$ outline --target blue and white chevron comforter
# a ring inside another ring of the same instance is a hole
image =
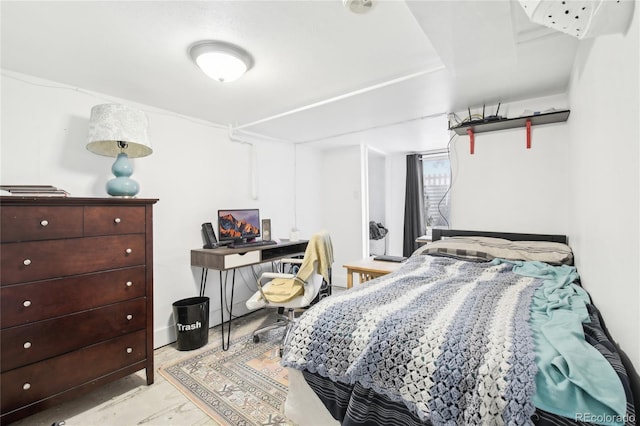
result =
[[[364,286],[323,300],[305,313],[295,325],[286,342],[282,365],[303,370],[306,380],[336,417],[342,419],[342,409],[348,406],[344,422],[358,424],[370,414],[377,419],[404,407],[408,410],[410,422],[418,424],[532,424],[532,417],[549,419],[553,424],[570,424],[582,419],[608,426],[635,424],[634,406],[628,378],[619,356],[597,321],[588,295],[576,282],[578,275],[573,266],[495,259],[489,263],[476,263],[448,258],[414,255],[396,272],[368,283]],[[367,388],[380,396],[380,411],[370,407],[362,398]],[[595,343],[586,341],[585,333],[603,335]]]
[[[541,279],[518,275],[512,272],[513,265],[466,262],[442,257],[412,256],[400,270],[377,280],[372,284],[324,299],[305,313],[293,328],[286,343],[282,362],[284,366],[309,371],[342,383],[352,384],[357,382],[395,401],[401,401],[420,418],[438,424],[526,424],[535,410],[532,400],[535,390],[536,367],[533,336],[528,325],[529,309],[534,292],[542,283]]]

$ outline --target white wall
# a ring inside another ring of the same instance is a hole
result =
[[[569,198],[567,193],[568,177],[568,125],[563,122],[532,127],[532,149],[526,149],[526,136],[525,127],[475,135],[475,153],[471,156],[468,136],[458,136],[451,142],[451,155],[453,182],[451,192],[452,201],[451,228],[511,232],[550,233],[567,234],[568,216],[567,217]],[[550,108],[565,109],[567,101],[564,96],[535,99],[511,105],[509,117],[517,116],[525,109],[536,111]]]
[[[385,185],[386,179],[386,174],[385,170],[386,166],[385,156],[373,150],[367,149],[368,161],[368,168],[367,173],[369,220],[379,222],[385,224],[386,220],[385,208],[386,204],[386,189]]]
[[[387,253],[390,255],[399,256],[403,256],[404,222],[405,190],[406,180],[406,154],[395,154],[387,157],[386,164],[386,174],[387,178],[386,182],[387,204],[386,208],[387,226],[389,233],[387,244]]]
[[[612,35],[581,41],[572,77],[570,95],[572,110],[569,126],[570,132],[569,156],[570,236],[582,282],[601,311],[612,336],[633,362],[636,370],[640,370],[640,289],[639,208],[640,184],[639,169],[640,113],[639,109],[640,49],[639,42],[640,4],[636,4],[632,25],[626,35]]]
[[[321,228],[321,200],[302,190],[297,200],[293,195],[298,188],[321,188],[320,166],[314,149],[270,142],[256,142],[257,168],[252,170],[249,145],[231,142],[225,130],[208,123],[127,101],[3,70],[1,82],[2,87],[0,183],[5,184],[50,184],[64,188],[74,196],[99,197],[107,196],[103,186],[111,176],[110,167],[114,159],[95,155],[86,150],[87,124],[91,106],[111,102],[122,103],[144,110],[149,118],[149,136],[155,150],[151,156],[134,160],[134,177],[142,187],[138,197],[160,199],[154,208],[154,313],[155,347],[162,346],[176,339],[171,304],[177,300],[198,295],[201,270],[190,266],[190,250],[202,246],[200,231],[202,222],[216,222],[216,210],[227,208],[259,208],[263,218],[271,218],[273,236],[277,238],[288,237],[290,228],[294,225],[294,202],[298,202],[297,221],[302,230],[301,237],[309,237],[306,231]],[[244,302],[256,288],[248,268],[243,268],[235,293],[234,314],[247,313]],[[211,271],[208,276],[207,295],[211,297],[210,327],[220,322],[218,274]],[[253,172],[257,173],[257,200],[252,199]],[[295,173],[296,169],[312,173]]]
[[[366,257],[368,250],[368,224],[366,216],[366,185],[365,181],[366,151],[363,146],[354,145],[349,147],[332,149],[324,151],[322,156],[324,187],[323,196],[323,222],[332,239],[334,251],[333,285],[346,286],[346,271],[342,266],[347,262]]]
[[[316,148],[309,147],[304,145],[296,145],[294,148],[296,154],[295,171],[295,175],[296,189],[293,194],[296,200],[295,219],[294,224],[299,230],[300,238],[307,239],[314,233],[324,229],[323,214],[321,194],[323,193],[325,185],[324,180],[324,172],[322,158],[322,153]],[[286,191],[287,183],[285,181],[279,190]],[[276,235],[286,236],[287,229],[283,229],[283,233]],[[277,186],[273,190],[278,190]]]

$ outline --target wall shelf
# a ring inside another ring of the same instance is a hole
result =
[[[513,118],[509,118],[493,121],[465,123],[454,127],[450,127],[449,130],[453,130],[459,135],[468,134],[467,130],[470,129],[475,133],[480,133],[503,130],[512,128],[525,127],[527,120],[531,120],[531,125],[536,125],[567,121],[569,116],[570,110],[557,111],[535,115]]]
[[[531,126],[545,124],[567,121],[571,110],[564,110],[514,118],[508,118],[490,121],[477,121],[468,123],[464,123],[454,127],[449,127],[449,130],[453,130],[459,135],[469,134],[470,140],[470,153],[474,155],[474,148],[475,144],[474,135],[477,133],[481,133],[504,130],[513,128],[526,127],[527,131],[527,149],[531,148]]]

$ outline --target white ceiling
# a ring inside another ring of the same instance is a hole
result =
[[[427,1],[377,0],[369,14],[355,15],[343,7],[342,0],[250,1],[1,1],[1,50],[2,68],[138,102],[270,138],[299,142],[332,144],[361,140],[384,152],[425,150],[447,142],[446,113],[486,105],[490,105],[565,92],[579,40],[529,22],[517,0],[467,1]],[[252,54],[255,64],[239,81],[224,84],[207,78],[190,59],[186,50],[192,43],[203,40],[222,40],[240,45]]]

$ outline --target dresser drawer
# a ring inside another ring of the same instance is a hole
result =
[[[83,235],[83,206],[59,206],[55,207],[47,206],[3,206],[1,210],[0,235],[2,242],[30,241],[52,239],[80,237]]]
[[[127,207],[123,206],[86,206],[84,212],[84,236],[92,236],[122,234],[141,233],[145,233],[145,208],[141,206],[131,206]]]
[[[124,302],[35,323],[3,329],[0,333],[0,355],[2,359],[1,370],[5,371],[69,352],[93,343],[111,339],[144,328],[146,323],[146,298],[141,298]]]
[[[0,407],[0,411],[5,414],[24,406],[96,379],[145,359],[146,355],[145,340],[145,331],[141,330],[121,337],[103,342],[69,353],[37,363],[2,373],[0,385],[2,389]]]
[[[64,315],[109,304],[145,296],[145,266],[135,267],[57,279],[0,287],[0,327],[6,328]]]
[[[8,243],[2,245],[2,257],[0,262],[2,273],[0,284],[4,285],[67,276],[145,264],[145,235],[141,234],[132,235],[111,236],[19,243]]]

